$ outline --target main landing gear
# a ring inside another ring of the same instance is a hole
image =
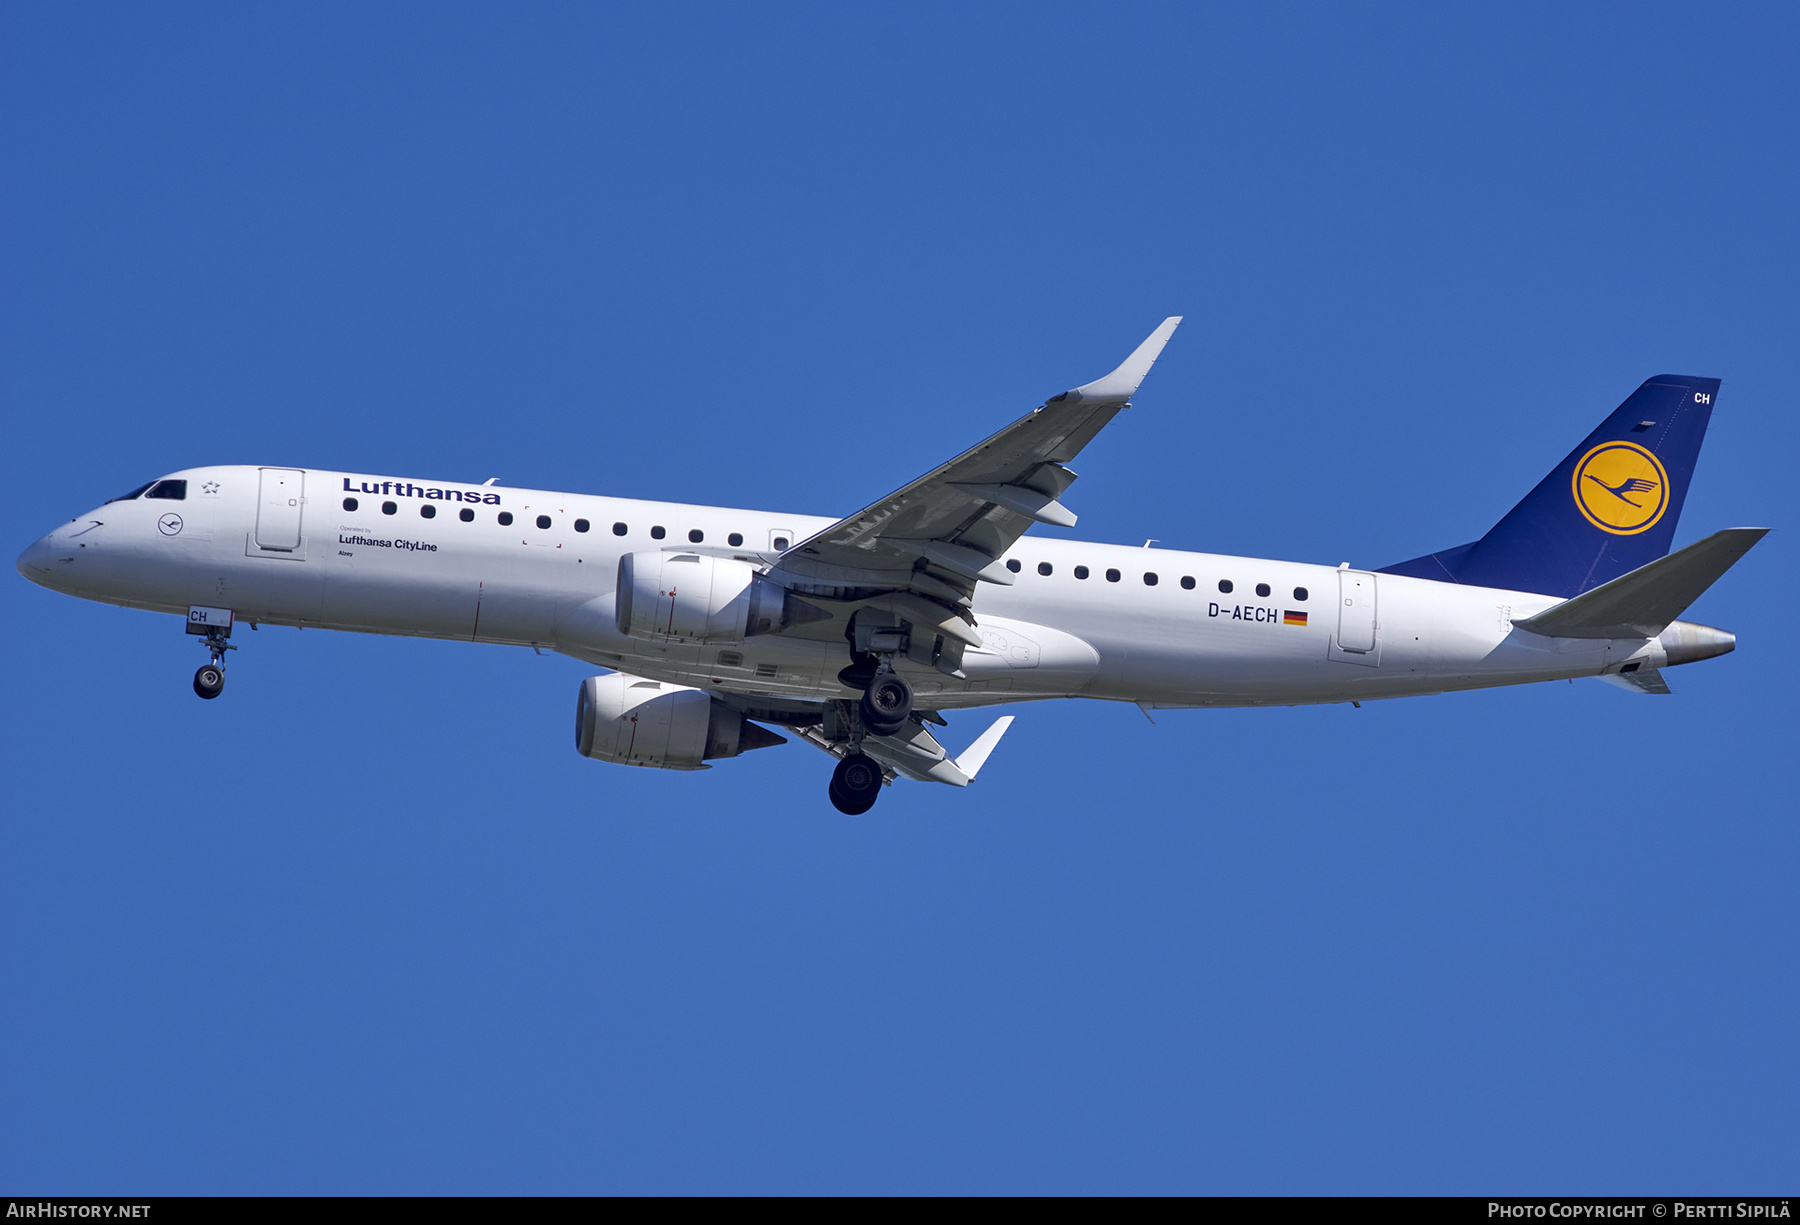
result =
[[[853,649],[853,663],[838,674],[845,687],[863,691],[852,715],[848,701],[838,704],[849,737],[848,751],[834,771],[827,794],[835,808],[848,815],[863,815],[873,806],[885,781],[883,766],[860,750],[863,736],[892,736],[902,731],[913,717],[914,695],[908,682],[892,670],[894,655],[905,648],[905,636],[896,630],[883,630],[857,635],[853,642],[868,649]]]
[[[834,771],[828,790],[829,799],[839,811],[847,815],[860,815],[867,812],[875,803],[883,784],[883,770],[877,762],[860,752],[854,752],[841,760]]]
[[[907,681],[891,671],[881,671],[872,679],[859,702],[859,714],[866,730],[873,735],[891,735],[901,730],[911,716],[913,708],[913,692]]]
[[[853,664],[839,672],[838,680],[848,688],[864,690],[857,708],[863,730],[872,735],[883,736],[895,734],[904,728],[913,711],[913,692],[908,682],[893,671],[893,660],[897,652],[905,649],[905,636],[898,631],[884,630],[868,635],[868,650],[853,650]]]

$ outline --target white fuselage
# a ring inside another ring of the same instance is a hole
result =
[[[647,678],[781,702],[816,702],[855,696],[836,677],[851,660],[845,643],[769,634],[733,644],[656,644],[621,635],[614,616],[619,558],[627,552],[678,550],[771,565],[784,549],[833,524],[833,518],[307,470],[293,491],[290,522],[261,494],[263,469],[223,465],[171,474],[188,482],[184,501],[113,501],[43,537],[18,562],[26,576],[58,591],[123,606],[183,614],[193,605],[229,607],[240,621],[544,647]],[[1297,563],[1025,536],[1005,556],[1017,565],[1015,585],[980,584],[972,607],[985,646],[965,653],[962,679],[900,661],[923,709],[946,709],[1063,695],[1130,701],[1152,706],[1234,706],[1350,701],[1604,674],[1634,660],[1653,668],[1666,662],[1659,639],[1551,639],[1514,628],[1512,623],[1559,603],[1559,598]],[[265,532],[297,531],[298,547],[270,550]]]

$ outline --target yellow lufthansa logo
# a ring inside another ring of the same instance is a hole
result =
[[[1631,442],[1618,441],[1599,444],[1584,455],[1575,467],[1572,485],[1573,498],[1586,519],[1600,529],[1614,535],[1634,535],[1650,529],[1660,518],[1667,503],[1668,477],[1659,460],[1648,450]]]

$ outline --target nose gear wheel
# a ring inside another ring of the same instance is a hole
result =
[[[214,699],[221,694],[224,683],[224,674],[222,668],[214,664],[207,664],[198,669],[194,677],[193,685],[195,693],[203,699]]]

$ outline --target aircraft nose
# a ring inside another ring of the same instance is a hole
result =
[[[32,581],[42,584],[50,577],[52,564],[51,557],[54,550],[54,543],[51,536],[47,535],[39,539],[25,549],[19,556],[16,562],[16,567],[23,576]]]

